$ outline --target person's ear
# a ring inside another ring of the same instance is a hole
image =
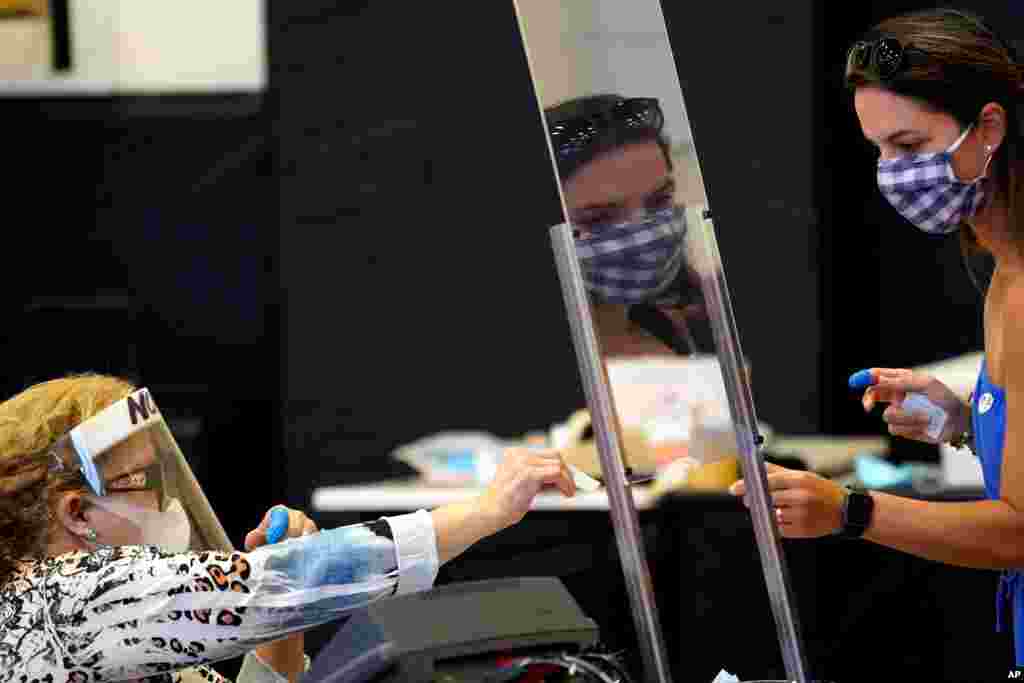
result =
[[[71,535],[78,537],[86,537],[89,533],[91,528],[85,514],[86,503],[81,493],[77,491],[66,491],[59,494],[54,510],[56,522]]]
[[[984,106],[980,114],[978,128],[979,136],[987,157],[993,156],[997,151],[1004,141],[1007,133],[1008,124],[1007,113],[1001,105],[994,101]]]

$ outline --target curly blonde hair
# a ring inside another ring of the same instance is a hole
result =
[[[48,449],[60,438],[76,426],[132,392],[136,387],[122,378],[86,372],[36,384],[0,404],[0,585],[11,574],[20,559],[43,558],[48,544],[53,514],[49,504],[59,492],[83,488],[78,476],[48,472]]]

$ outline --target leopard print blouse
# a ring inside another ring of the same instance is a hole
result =
[[[433,526],[429,512],[420,512],[334,529],[245,552],[197,552],[169,554],[154,546],[106,547],[91,553],[75,552],[39,561],[26,561],[0,585],[0,683],[94,683],[137,679],[155,683],[224,682],[208,664],[242,655],[259,645],[343,616],[380,598],[428,588],[436,577],[438,562]]]

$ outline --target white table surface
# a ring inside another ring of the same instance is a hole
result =
[[[480,494],[484,489],[473,488],[429,486],[417,479],[408,479],[353,486],[333,486],[314,489],[312,496],[312,509],[323,512],[368,512],[428,509],[451,503],[467,501]],[[589,510],[610,510],[608,494],[602,489],[589,493],[577,493],[573,498],[567,498],[558,492],[541,492],[534,500],[530,510],[556,511]],[[656,499],[648,486],[631,486],[635,506],[639,511],[655,507]]]

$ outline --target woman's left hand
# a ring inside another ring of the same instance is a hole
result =
[[[815,538],[835,533],[842,527],[842,509],[846,493],[844,488],[832,481],[812,472],[788,469],[769,463],[765,463],[769,493],[782,536],[789,538]],[[744,497],[744,504],[748,506],[745,481],[741,480],[731,486],[729,490],[733,495]]]
[[[285,538],[293,538],[318,532],[317,526],[303,511],[287,508],[283,506],[275,506],[267,511],[259,526],[248,533],[245,539],[245,549],[249,551],[268,543],[267,533],[270,525],[273,511],[277,508],[285,509],[288,514],[288,525]]]
[[[263,664],[289,679],[289,683],[297,683],[299,676],[305,671],[304,632],[297,632],[276,641],[258,646],[254,651]],[[267,534],[275,508],[284,508],[288,514],[288,526],[284,538],[293,538],[318,532],[317,525],[301,511],[279,506],[275,506],[266,512],[259,526],[247,534],[245,541],[246,551],[268,544]]]

